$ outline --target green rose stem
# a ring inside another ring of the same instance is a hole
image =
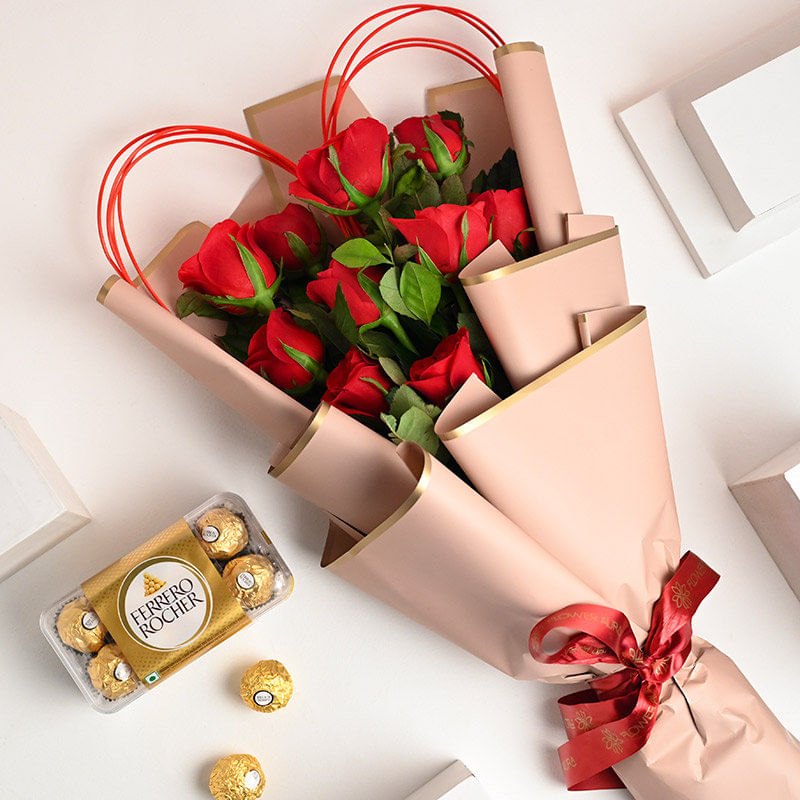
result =
[[[459,281],[451,284],[451,287],[456,299],[460,312],[471,313],[474,312],[465,290]]]
[[[385,328],[392,333],[401,344],[414,355],[419,355],[419,352],[402,326],[397,314],[387,306],[381,312],[381,316],[373,322],[362,324],[359,329],[359,332],[368,331],[380,326]]]

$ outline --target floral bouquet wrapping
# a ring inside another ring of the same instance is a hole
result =
[[[800,749],[728,657],[692,634],[691,616],[718,576],[691,552],[682,556],[645,308],[629,304],[617,227],[611,217],[583,214],[543,53],[535,43],[505,44],[495,31],[472,14],[454,8],[409,4],[378,13],[356,27],[336,53],[325,80],[245,110],[252,137],[207,126],[171,126],[139,136],[116,156],[101,187],[98,218],[104,250],[118,274],[102,288],[99,300],[277,442],[269,473],[327,512],[332,520],[321,563],[328,569],[516,678],[591,683],[559,702],[569,741],[559,750],[567,785],[577,790],[625,785],[634,797],[653,800],[769,797],[773,800],[800,798]],[[261,158],[266,173],[230,217],[210,229],[198,221],[185,226],[149,266],[140,270],[124,231],[120,197],[125,176],[148,152],[185,140],[229,145]],[[479,78],[428,90],[426,116],[405,118],[390,131],[369,115],[349,86],[353,76],[387,51],[429,46],[459,57],[480,73]],[[494,48],[495,70],[459,44],[414,35],[375,44],[391,25],[434,11],[482,32]]]

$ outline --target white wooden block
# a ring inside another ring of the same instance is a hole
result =
[[[29,424],[21,416],[0,404],[0,518],[3,522],[0,532],[0,582],[91,520],[89,513]]]
[[[796,595],[800,598],[800,443],[797,443],[755,470],[744,476],[729,487],[731,491]]]
[[[792,162],[785,166],[787,175],[779,180],[753,175],[754,167],[742,164],[741,149],[726,143],[726,157],[736,177],[732,177],[721,158],[716,161],[694,153],[687,140],[693,135],[682,132],[678,122],[687,127],[694,103],[763,66],[786,70],[795,68],[794,53],[800,45],[800,15],[794,15],[649,95],[642,100],[616,113],[619,126],[704,277],[708,277],[741,260],[800,227],[800,202],[793,196],[773,206],[777,199],[798,188],[795,181],[800,161],[792,151],[797,139],[781,143],[782,151],[774,155],[767,153],[760,156],[767,162],[785,160],[788,152]],[[794,108],[786,111],[779,126],[794,124],[798,109],[793,85],[785,87],[785,104]],[[725,208],[712,183],[724,194],[725,173],[728,177],[728,200]],[[754,210],[746,206],[735,180],[741,183]],[[701,133],[707,137],[707,151],[715,149],[710,138],[697,119]],[[752,124],[737,123],[753,137]],[[746,81],[733,92],[748,92]],[[762,101],[774,108],[775,98]],[[739,160],[734,165],[733,151],[740,153]],[[738,210],[734,209],[737,192],[740,198]],[[720,94],[719,101],[724,106],[727,98]],[[728,210],[736,221],[737,230],[728,214]],[[791,55],[785,63],[779,57]],[[734,116],[738,109],[728,109]],[[714,134],[721,137],[716,125]]]
[[[406,800],[489,800],[488,796],[469,769],[461,761],[457,761],[418,790],[406,798]]]
[[[800,82],[800,46],[694,99],[679,113],[676,121],[736,231],[762,214],[789,202],[796,202],[800,194],[800,106],[794,95]]]

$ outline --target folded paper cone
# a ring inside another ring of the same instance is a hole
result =
[[[543,48],[531,42],[518,42],[499,47],[494,54],[498,78],[502,87],[504,102],[534,227],[539,250],[546,251],[564,244],[567,240],[565,215],[581,213],[581,204]]]
[[[605,599],[605,603],[623,611],[632,622],[648,629],[651,607],[678,563],[680,540],[645,311],[639,306],[625,310],[626,321],[587,348],[487,410],[453,427],[450,413],[437,420],[437,432],[482,495]],[[467,382],[461,391],[474,391]]]
[[[576,324],[578,312],[628,304],[628,297],[618,229],[612,228],[519,262],[514,261],[500,242],[495,242],[462,270],[459,277],[513,387],[520,388],[577,352],[582,347]]]
[[[532,660],[526,643],[531,624],[557,608],[578,598],[598,598],[595,593],[441,463],[415,444],[403,443],[392,456],[407,473],[412,486],[389,516],[363,537],[344,531],[341,523],[333,522],[331,536],[338,536],[340,543],[322,563],[327,569],[515,678],[564,681],[588,674],[585,666],[544,665]]]

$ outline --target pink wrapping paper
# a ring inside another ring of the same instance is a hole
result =
[[[495,52],[495,63],[502,90],[510,128],[535,229],[535,235],[540,250],[545,251],[566,244],[567,238],[565,214],[581,214],[582,209],[544,52],[540,46],[532,42],[517,42],[498,48]]]
[[[330,571],[433,630],[506,673],[520,679],[569,680],[572,675],[586,673],[586,668],[541,664],[533,660],[526,645],[532,619],[540,619],[556,604],[597,596],[448,469],[416,445],[405,443],[395,450],[393,457],[412,479],[410,491],[393,513],[364,537],[351,538],[345,546],[337,548],[336,557],[322,562]]]
[[[618,228],[611,228],[519,262],[514,261],[500,242],[495,242],[462,270],[459,276],[513,387],[519,388],[577,352],[581,345],[576,319],[577,312],[627,304],[628,298]]]

